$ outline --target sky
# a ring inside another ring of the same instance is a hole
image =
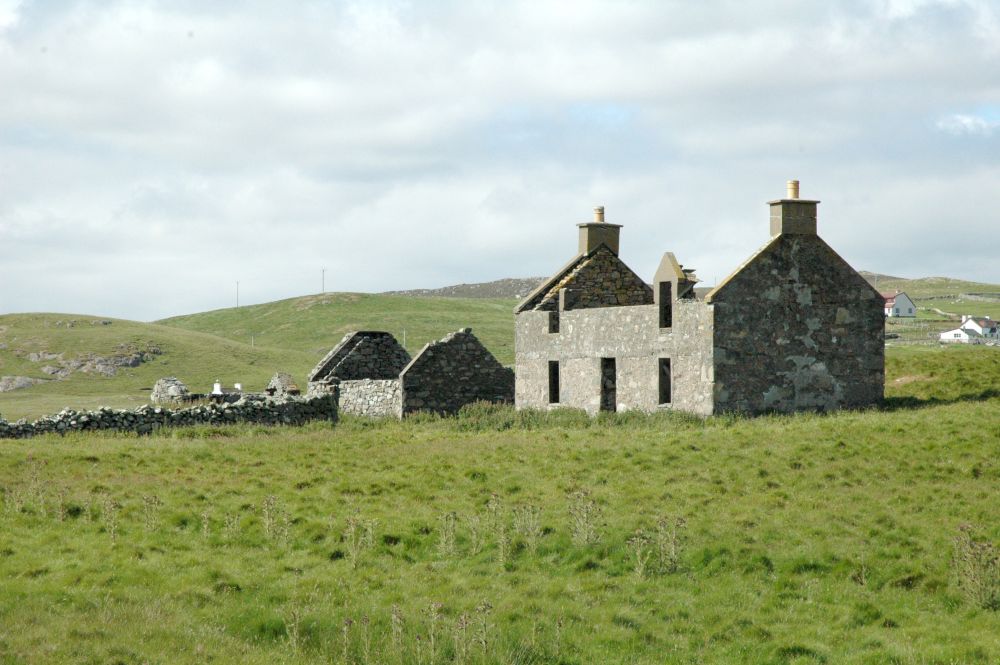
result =
[[[146,320],[231,306],[248,304],[328,291],[382,291],[551,274],[576,254],[576,224],[591,220],[593,206],[605,205],[607,222],[622,224],[621,257],[650,281],[663,252],[672,251],[708,285],[721,280],[768,239],[767,201],[784,196],[786,180],[800,179],[802,198],[819,199],[819,233],[856,268],[907,277],[938,275],[1000,283],[1000,0],[728,1],[469,0],[302,2],[0,0],[0,312],[65,312]]]

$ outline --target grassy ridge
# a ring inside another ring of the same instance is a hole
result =
[[[1000,542],[994,491],[1000,476],[1000,398],[983,390],[999,379],[996,350],[966,348],[896,352],[888,366],[889,410],[750,419],[621,414],[593,421],[573,411],[544,415],[489,408],[459,418],[377,422],[347,419],[335,427],[189,429],[155,437],[76,436],[0,443],[0,581],[0,662],[251,663],[695,663],[994,663],[1000,656],[1000,613],[976,606],[957,585],[952,542],[960,524],[975,523],[979,539]],[[597,543],[574,542],[573,495],[582,488],[595,501]],[[676,565],[659,566],[655,541],[659,517],[686,519],[678,531]],[[534,539],[517,526],[529,504],[541,511]],[[651,553],[642,576],[636,573],[636,551]],[[652,540],[637,551],[636,530]]]
[[[943,277],[931,277],[910,279],[879,275],[877,281],[873,273],[863,273],[867,280],[883,292],[904,291],[913,299],[918,307],[918,317],[925,319],[941,319],[941,315],[932,310],[937,309],[954,315],[969,314],[980,316],[989,316],[996,320],[1000,320],[1000,285],[995,284],[971,282]]]
[[[389,331],[402,343],[405,331],[407,350],[413,355],[425,344],[463,327],[471,327],[473,332],[503,364],[513,363],[513,315],[514,299],[436,298],[350,293],[331,293],[291,299],[258,305],[220,310],[166,319],[158,323],[168,326],[198,331],[241,342],[249,342],[251,334],[258,344],[308,352],[319,357],[333,346],[348,331],[370,329]]]

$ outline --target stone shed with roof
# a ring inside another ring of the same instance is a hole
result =
[[[398,417],[419,412],[453,414],[472,402],[512,403],[514,398],[514,374],[512,369],[505,367],[482,345],[468,327],[425,345],[413,359],[390,333],[381,331],[360,331],[348,333],[317,365],[309,375],[309,392],[313,394],[325,392],[336,394],[340,413],[380,417]]]
[[[576,407],[595,414],[600,411],[676,409],[701,414],[824,411],[878,404],[884,396],[884,334],[883,297],[816,234],[818,201],[799,199],[797,181],[789,181],[788,197],[770,202],[770,239],[735,271],[707,293],[700,293],[693,269],[684,268],[671,252],[665,253],[650,286],[619,258],[620,225],[605,223],[603,207],[595,210],[595,221],[579,225],[578,255],[531,293],[515,309],[516,404],[518,408]]]

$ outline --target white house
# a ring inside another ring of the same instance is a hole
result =
[[[940,333],[940,342],[975,344],[979,344],[1000,339],[1000,330],[998,322],[992,320],[988,317],[974,317],[970,315],[962,315],[962,325],[956,329]]]
[[[885,300],[884,311],[886,317],[916,317],[916,306],[912,300],[903,292],[897,291],[893,293],[885,292],[881,294]]]
[[[987,339],[996,339],[1000,338],[1000,334],[998,334],[998,322],[994,321],[989,317],[976,317],[969,315],[963,315],[961,327],[967,330],[975,331]]]

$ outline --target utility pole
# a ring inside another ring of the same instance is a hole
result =
[[[325,273],[326,269],[324,268],[322,269],[321,286],[321,294],[325,294]]]
[[[236,284],[236,307],[238,310],[239,306],[239,282],[237,279]]]

